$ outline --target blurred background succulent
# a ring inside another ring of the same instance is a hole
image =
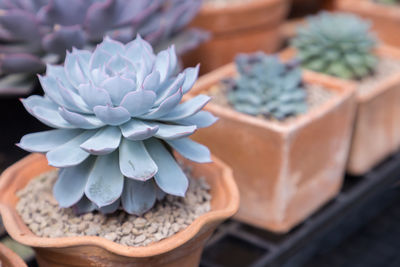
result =
[[[400,1],[398,0],[377,0],[375,1],[381,4],[385,4],[390,5],[400,4]]]
[[[0,0],[0,93],[16,94],[25,93],[32,85],[32,79],[35,73],[40,73],[44,71],[47,63],[62,63],[66,51],[75,48],[93,49],[95,44],[99,43],[105,35],[125,43],[129,41],[139,34],[159,50],[167,47],[171,42],[175,44],[178,54],[186,52],[208,38],[208,34],[198,29],[183,30],[196,14],[201,6],[201,0],[60,0]]]
[[[297,115],[307,110],[307,95],[305,89],[303,88],[301,71],[297,64],[292,62],[287,64],[282,63],[277,56],[269,56],[261,52],[251,54],[241,54],[236,57],[236,67],[239,73],[239,77],[229,82],[228,99],[234,108],[240,112],[256,116],[261,115],[277,119],[282,120],[290,116]]]
[[[18,145],[28,151],[45,153],[50,165],[60,168],[59,177],[54,187],[54,195],[61,207],[74,207],[79,214],[97,209],[105,213],[112,213],[121,206],[130,214],[141,214],[150,209],[157,199],[161,199],[166,194],[184,196],[188,185],[188,179],[171,153],[171,147],[190,160],[198,162],[210,162],[209,149],[187,138],[199,128],[211,126],[217,119],[208,112],[201,110],[211,98],[202,94],[180,104],[182,96],[190,90],[198,76],[199,67],[188,68],[176,75],[177,57],[173,46],[155,55],[151,45],[139,37],[125,45],[119,42],[107,38],[92,52],[74,49],[71,53],[67,53],[64,66],[48,65],[45,76],[39,77],[45,96],[34,95],[22,100],[25,107],[32,115],[45,124],[57,129],[25,135]]]
[[[315,16],[309,18],[307,24],[299,28],[296,36],[291,43],[297,50],[297,54],[302,63],[305,68],[344,79],[360,79],[373,73],[374,69],[377,64],[377,57],[373,54],[377,44],[375,36],[370,32],[371,24],[352,14],[323,12]]]

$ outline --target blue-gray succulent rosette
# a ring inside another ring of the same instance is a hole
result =
[[[147,211],[166,194],[184,196],[188,186],[188,179],[171,152],[172,148],[189,160],[202,163],[210,162],[210,152],[206,147],[187,138],[199,128],[211,126],[217,119],[211,113],[201,110],[211,98],[204,95],[199,95],[181,104],[182,96],[191,89],[198,76],[199,66],[177,73],[177,57],[173,46],[156,54],[149,43],[139,37],[125,45],[107,37],[93,52],[75,49],[67,54],[64,66],[47,65],[46,75],[38,77],[44,91],[44,96],[33,95],[21,101],[29,113],[45,124],[57,129],[25,135],[18,145],[27,151],[45,153],[50,165],[60,168],[59,176],[54,186],[54,196],[61,207],[73,207],[77,213],[89,212],[97,209],[104,213],[111,213],[122,207],[127,213],[139,215]]]
[[[103,37],[107,36],[124,43],[131,41],[138,33],[158,50],[167,47],[169,42],[176,44],[177,53],[182,54],[196,47],[201,43],[208,39],[208,33],[201,30],[186,27],[201,8],[201,0],[0,0],[0,94],[18,94],[28,92],[32,86],[32,78],[35,74],[44,72],[46,63],[56,63],[63,62],[65,55],[65,51],[75,47],[81,49],[87,49],[102,41]]]

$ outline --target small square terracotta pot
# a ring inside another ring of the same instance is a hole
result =
[[[235,179],[238,185],[241,197],[240,209],[235,218],[255,226],[278,232],[287,232],[302,221],[337,194],[342,184],[351,135],[355,106],[355,94],[353,85],[333,78],[305,71],[304,76],[304,82],[312,84],[320,85],[329,90],[334,91],[336,96],[331,98],[324,103],[287,122],[280,123],[258,118],[237,112],[232,109],[209,103],[206,108],[219,117],[219,121],[212,126],[195,134],[194,139],[208,146],[212,152],[221,158],[232,167]],[[213,86],[218,84],[220,80],[236,74],[235,66],[230,64],[200,78],[194,88],[194,94],[205,93]]]
[[[354,175],[360,175],[364,174],[400,148],[400,73],[393,73],[371,90],[365,93],[356,90],[357,108],[352,140],[347,166],[347,172]],[[400,60],[400,49],[382,45],[376,51],[377,56],[387,57]],[[293,49],[286,49],[282,54],[285,59],[294,57],[297,52]]]
[[[391,6],[375,3],[371,0],[335,0],[335,8],[340,11],[355,13],[367,19],[373,20],[372,21],[373,30],[376,31],[380,39],[386,43],[395,46],[400,46],[400,7],[396,6]]]
[[[347,170],[350,174],[360,175],[368,171],[382,161],[387,157],[399,149],[400,145],[400,73],[395,73],[367,93],[357,92],[357,109],[354,132],[351,147]],[[377,55],[394,58],[400,60],[400,50],[394,48],[381,46],[378,50]]]

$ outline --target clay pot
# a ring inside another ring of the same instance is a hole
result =
[[[350,151],[347,166],[347,172],[353,175],[361,175],[366,173],[400,148],[400,73],[394,73],[374,88],[366,93],[356,92],[357,109]],[[381,45],[375,53],[379,56],[383,56],[400,60],[400,49]],[[286,49],[282,54],[286,59],[294,57],[296,53],[294,49]]]
[[[279,27],[286,17],[289,10],[290,0],[253,0],[235,3],[222,7],[212,4],[204,4],[198,15],[193,21],[191,26],[198,27],[209,31],[212,35],[211,39],[196,49],[183,56],[183,60],[186,66],[193,66],[199,62],[201,63],[201,73],[206,73],[216,68],[232,61],[237,53],[263,50],[267,52],[273,52],[280,48],[283,40],[279,30]]]
[[[371,0],[335,0],[335,7],[337,10],[354,13],[372,21],[373,22],[372,26],[374,31],[377,33],[378,37],[382,40],[387,44],[400,47],[400,32],[399,28],[400,24],[400,6],[389,6],[381,4],[375,3]]]
[[[347,171],[354,175],[361,175],[365,173],[396,151],[400,148],[400,73],[395,73],[379,84],[372,90],[365,94],[357,93],[357,112],[354,131],[348,163]],[[382,46],[378,49],[377,54],[382,56],[386,56],[400,60],[400,49]]]
[[[231,169],[215,157],[213,164],[196,164],[189,162],[185,163],[193,167],[193,173],[195,177],[204,177],[211,187],[211,211],[199,217],[187,228],[168,238],[144,247],[130,247],[118,244],[100,237],[80,237],[46,238],[36,236],[28,229],[15,209],[18,199],[16,192],[25,187],[28,182],[42,173],[52,169],[43,155],[32,154],[13,165],[4,172],[0,179],[0,210],[4,224],[10,236],[17,241],[25,245],[33,247],[36,253],[36,259],[41,267],[55,266],[59,267],[66,266],[169,266],[198,266],[203,247],[206,241],[218,224],[234,214],[238,207],[239,197],[236,185],[233,180]]]
[[[208,146],[215,155],[217,155],[233,168],[234,176],[239,188],[241,201],[239,210],[235,218],[246,223],[272,231],[283,233],[288,231],[305,219],[328,201],[337,195],[342,184],[351,135],[355,106],[355,97],[354,88],[351,83],[347,83],[333,78],[305,71],[303,80],[307,83],[321,85],[325,88],[336,92],[336,96],[317,107],[287,122],[279,123],[243,114],[229,108],[210,103],[205,108],[220,118],[214,125],[195,134],[194,139]],[[194,94],[203,93],[218,84],[221,79],[236,75],[235,65],[230,64],[200,78],[193,89]]]
[[[25,263],[18,255],[8,248],[0,243],[0,266],[5,267],[27,267],[27,265]]]

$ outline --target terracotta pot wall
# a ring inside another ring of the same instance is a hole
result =
[[[400,73],[396,73],[379,84],[368,94],[364,94],[358,93],[357,101],[358,105],[352,144],[347,168],[349,173],[356,175],[360,175],[367,172],[382,161],[400,148]],[[400,59],[400,50],[389,47],[381,46],[378,52],[379,55]]]
[[[191,26],[202,28],[209,31],[212,35],[211,40],[201,46],[197,49],[185,55],[183,59],[186,66],[192,66],[201,63],[201,73],[206,73],[233,60],[236,54],[241,52],[245,53],[262,50],[268,52],[274,52],[279,49],[282,43],[282,37],[279,30],[280,25],[286,17],[289,10],[290,0],[254,0],[248,2],[236,4],[232,4],[224,8],[216,8],[210,5],[205,5],[193,22]]]

